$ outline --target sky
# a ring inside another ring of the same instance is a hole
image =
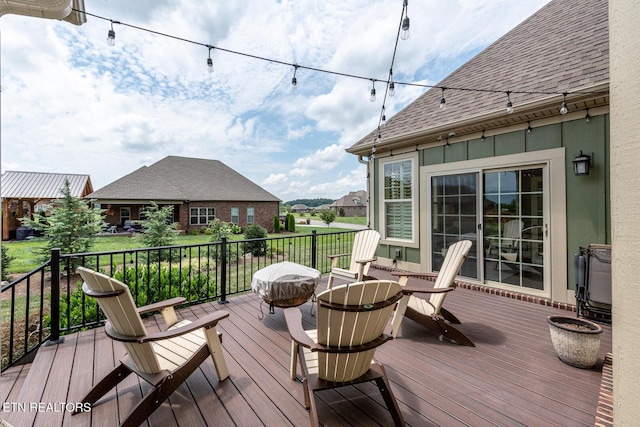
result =
[[[339,198],[349,192],[366,189],[366,166],[345,150],[377,127],[402,12],[403,0],[208,0],[85,0],[85,10],[106,20],[90,16],[82,27],[60,21],[12,15],[0,16],[0,132],[1,170],[88,174],[96,190],[141,167],[148,166],[169,155],[219,160],[284,201],[302,198]],[[410,38],[398,41],[393,68],[394,81],[434,85],[547,3],[549,0],[409,0]],[[385,102],[386,118],[390,118],[428,89],[396,84],[395,96]],[[115,46],[106,44],[111,19],[128,25],[114,24]],[[334,72],[330,73],[300,68],[296,71],[297,86],[292,90],[293,65]],[[207,71],[208,45],[212,46],[213,74]],[[376,102],[370,102],[371,79],[376,79]],[[262,61],[245,55],[252,55],[277,61]],[[233,54],[216,48],[247,54]]]

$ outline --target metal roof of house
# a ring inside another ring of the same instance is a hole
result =
[[[558,115],[564,92],[568,92],[567,101],[569,112],[609,104],[608,86],[609,74],[608,3],[602,0],[553,0],[538,11],[474,57],[388,120],[381,133],[381,139],[376,142],[376,147],[394,148],[432,142],[446,138],[452,131],[461,136]],[[347,150],[353,154],[368,155],[377,134],[377,128]],[[515,109],[513,114],[506,114],[507,91],[513,91],[510,97]],[[446,111],[439,110],[443,87],[452,89],[445,89]],[[478,89],[478,91],[461,91],[452,88]],[[481,89],[500,92],[486,92]],[[579,91],[591,93],[575,93]]]
[[[33,172],[7,171],[2,175],[1,186],[1,197],[7,199],[58,199],[61,195],[60,190],[64,183],[65,179],[69,181],[71,195],[78,197],[83,197],[87,194],[93,191],[93,189],[89,175]]]
[[[97,190],[88,196],[99,200],[140,200],[215,201],[281,201],[279,199],[245,177],[218,160],[213,160],[172,156],[168,156],[163,159],[149,166],[144,166],[133,172]]]

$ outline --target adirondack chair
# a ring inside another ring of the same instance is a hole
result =
[[[225,380],[229,375],[216,326],[218,321],[229,316],[228,312],[220,310],[192,322],[188,320],[178,321],[173,307],[184,302],[185,298],[177,298],[138,308],[136,307],[128,286],[112,278],[84,267],[76,268],[84,281],[82,288],[85,294],[96,299],[101,309],[106,316],[105,332],[112,339],[123,342],[128,353],[120,360],[120,364],[95,385],[80,402],[92,405],[130,374],[134,372],[153,386],[121,424],[121,426],[138,426],[148,418],[190,375],[197,368],[211,355],[219,380]],[[167,328],[165,332],[153,333],[147,332],[140,315],[161,310]]]
[[[334,277],[338,276],[348,280],[351,282],[356,281],[362,281],[367,274],[371,263],[377,259],[375,252],[380,240],[380,234],[375,230],[364,230],[357,233],[354,238],[352,253],[335,254],[329,256],[332,262],[330,274],[328,281],[327,288],[330,289],[333,284]],[[346,256],[351,256],[348,269],[339,268],[338,263],[339,259]]]
[[[299,360],[302,373],[305,406],[309,411],[312,426],[317,426],[319,422],[314,395],[316,391],[356,384],[368,381],[375,381],[390,411],[396,427],[404,425],[404,421],[392,391],[383,365],[373,359],[376,348],[392,337],[383,333],[396,303],[402,296],[402,288],[398,282],[386,280],[372,280],[337,286],[317,295],[317,329],[304,331],[302,327],[302,314],[298,308],[287,308],[284,312],[285,318],[292,340],[290,373],[293,380],[297,378],[296,366]]]
[[[399,282],[403,287],[404,295],[397,308],[392,321],[392,337],[396,337],[403,319],[405,316],[419,323],[441,338],[445,337],[461,345],[475,346],[471,340],[451,325],[461,323],[453,314],[442,307],[447,293],[453,290],[455,285],[454,280],[469,252],[473,242],[464,240],[451,245],[448,249],[441,268],[436,277],[434,287],[430,288],[417,285],[411,286],[407,285],[409,277],[428,276],[423,273],[393,272],[391,274],[399,277]],[[414,293],[430,293],[428,300],[416,295]]]

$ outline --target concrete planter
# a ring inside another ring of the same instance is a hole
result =
[[[593,322],[583,319],[559,316],[548,316],[547,320],[549,324],[551,339],[555,350],[560,360],[572,366],[587,369],[592,368],[598,362],[600,345],[600,338],[603,331],[601,326]]]

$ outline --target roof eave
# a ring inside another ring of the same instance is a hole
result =
[[[384,148],[384,150],[391,150],[433,142],[441,141],[452,132],[456,132],[456,137],[477,133],[478,130],[461,133],[459,129],[470,128],[495,129],[527,122],[534,116],[546,117],[550,114],[544,114],[545,111],[554,110],[558,111],[558,105],[563,99],[557,95],[550,95],[525,104],[516,105],[516,114],[507,115],[503,109],[473,115],[458,121],[438,125],[411,133],[407,133],[386,139],[384,137],[375,144],[377,148]],[[566,99],[571,110],[579,109],[578,104],[587,102],[599,98],[605,98],[608,105],[609,91],[609,81],[598,84],[574,90]],[[349,147],[346,151],[352,154],[360,156],[369,156],[374,142]],[[496,122],[503,123],[507,121],[509,125],[495,125]]]

